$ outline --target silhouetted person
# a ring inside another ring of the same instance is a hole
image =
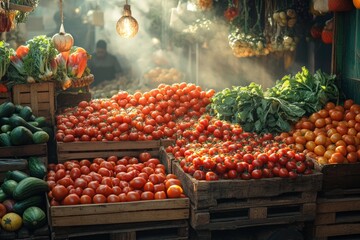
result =
[[[89,67],[91,72],[95,78],[93,85],[96,85],[104,81],[118,79],[122,74],[122,69],[120,66],[119,62],[115,56],[107,52],[107,43],[103,40],[99,40],[96,44],[96,49],[88,63],[88,67]]]

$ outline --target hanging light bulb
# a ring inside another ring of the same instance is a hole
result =
[[[137,34],[138,30],[138,23],[136,19],[131,16],[131,10],[130,6],[126,0],[126,4],[124,6],[124,10],[123,15],[118,21],[116,25],[116,30],[118,34],[122,37],[127,38],[131,38],[135,36]]]

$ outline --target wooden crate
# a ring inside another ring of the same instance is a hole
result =
[[[5,178],[7,172],[9,171],[18,170],[26,172],[28,168],[28,161],[25,159],[0,159],[0,183],[2,183]]]
[[[186,225],[186,230],[188,223],[190,202],[188,198],[180,198],[176,199],[169,199],[146,201],[127,202],[115,203],[93,204],[66,206],[48,206],[49,224],[51,227],[56,239],[65,234],[65,237],[76,236],[79,234],[87,235],[96,234],[112,229],[114,234],[120,233],[125,234],[126,238],[116,237],[116,239],[132,239],[145,230],[176,228],[170,231],[174,233],[181,232],[181,234],[174,236],[170,239],[187,239],[187,230],[185,235],[183,234],[185,226],[180,225],[181,230],[170,222],[175,221],[183,221]],[[58,143],[58,152],[62,153],[59,162],[63,162],[69,159],[92,159],[98,157],[119,156],[137,156],[145,150],[149,152],[155,157],[159,157],[162,162],[165,163],[162,159],[166,154],[161,141],[151,141],[127,142],[99,142],[91,146],[86,145],[92,142],[81,143],[83,142],[68,144],[62,143]],[[167,239],[160,236],[154,235],[159,239]],[[132,238],[127,237],[132,236]]]
[[[88,92],[82,93],[75,92],[77,93],[71,92],[60,92],[56,97],[56,111],[61,112],[61,109],[70,107],[74,107],[78,105],[81,101],[90,101],[91,99],[91,93]]]
[[[37,229],[33,231],[30,231],[24,227],[23,227],[19,230],[15,232],[12,232],[0,231],[0,239],[5,240],[9,239],[14,240],[48,240],[50,237],[50,231],[48,225],[46,225],[41,228]]]
[[[283,194],[309,192],[316,192],[321,190],[322,180],[322,173],[316,173],[309,175],[305,175],[299,176],[295,179],[281,178],[266,178],[258,180],[243,180],[237,179],[229,180],[207,181],[199,181],[184,172],[177,161],[173,161],[172,164],[173,173],[180,179],[183,185],[184,191],[190,200],[195,209],[204,209],[215,208],[223,202],[242,202],[249,198],[264,197],[273,197],[280,196]]]
[[[13,88],[13,100],[14,104],[25,105],[31,107],[34,115],[38,117],[39,116],[46,117],[49,122],[53,125],[55,124],[55,87],[54,82],[48,82],[44,83],[40,83],[26,84],[15,85]]]
[[[0,93],[0,104],[4,103],[5,102],[11,102],[12,98],[11,100],[11,93],[9,92],[5,93]]]
[[[18,146],[2,147],[0,147],[0,158],[15,158],[31,156],[47,156],[47,144],[43,143],[45,144],[35,144]]]
[[[189,216],[189,198],[178,198],[176,199],[170,199],[142,201],[129,202],[96,204],[77,205],[65,206],[49,206],[49,212],[52,228],[58,227],[99,225],[146,222],[157,221],[180,220],[186,220]]]
[[[347,189],[360,188],[360,162],[349,164],[329,164],[325,165],[319,164],[316,160],[312,160],[314,161],[315,169],[322,173],[323,173],[323,179],[322,190],[325,194],[332,195],[337,194],[337,192]]]
[[[277,225],[308,221],[314,220],[316,211],[316,192],[295,192],[281,195],[274,197],[269,197],[249,198],[242,201],[234,202],[229,202],[219,203],[217,207],[212,207],[208,209],[195,209],[194,205],[191,205],[190,226],[196,230],[207,230],[211,231],[216,230],[221,230],[241,228],[257,226]]]
[[[97,226],[81,226],[57,228],[54,227],[52,233],[52,239],[70,239],[74,237],[89,236],[96,237],[93,235],[98,235],[97,239],[131,240],[157,240],[161,239],[182,240],[188,239],[188,222],[185,220],[173,220],[171,221],[157,221],[138,223],[133,223],[113,224]]]
[[[345,236],[354,236],[353,240],[354,239],[359,239],[360,233],[360,189],[358,194],[354,195],[343,198],[319,198],[317,201],[317,205],[316,218],[314,224],[314,238],[320,240],[336,237],[340,237],[340,239]]]
[[[142,151],[146,151],[152,154],[157,154],[161,146],[165,147],[173,143],[173,140],[153,140],[149,141],[138,141],[102,142],[69,142],[71,143],[57,142],[58,163],[60,163],[70,159],[92,158],[101,157],[108,157],[112,155],[121,156],[136,156],[133,154],[137,154]]]

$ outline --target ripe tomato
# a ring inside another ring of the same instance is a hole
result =
[[[197,170],[193,173],[193,177],[198,180],[205,180],[206,176],[205,177],[205,172],[201,170]]]
[[[106,203],[107,199],[104,195],[101,194],[97,194],[93,196],[93,203]]]
[[[134,191],[129,191],[126,195],[127,202],[128,201],[139,201],[141,199],[141,195],[138,192]]]
[[[63,200],[68,194],[68,190],[65,186],[61,185],[57,185],[52,188],[52,195],[55,200],[59,202]]]
[[[133,178],[130,182],[130,186],[135,189],[142,189],[146,182],[146,180],[144,178],[140,177],[137,177]]]
[[[168,188],[167,189],[166,194],[167,192],[167,197],[172,198],[179,198],[183,192],[183,189],[178,185],[172,185]]]
[[[262,176],[262,170],[260,169],[254,169],[251,173],[251,177],[254,179],[260,179]]]
[[[99,194],[101,194],[105,196],[106,197],[112,194],[113,194],[113,192],[112,188],[107,185],[98,185],[100,186],[96,189],[96,193]]]
[[[141,193],[141,200],[153,200],[155,197],[154,193],[150,191],[145,191]]]
[[[165,191],[159,191],[154,194],[154,199],[166,199],[167,197]]]
[[[80,177],[82,173],[80,169],[78,168],[72,168],[70,172],[70,176],[72,180],[75,180]]]
[[[219,178],[217,174],[211,171],[210,171],[208,172],[207,172],[205,177],[207,181],[211,181],[218,180]]]
[[[289,177],[289,171],[285,168],[283,167],[279,169],[279,175],[281,178],[285,178]]]
[[[167,190],[170,186],[175,185],[181,186],[181,181],[178,179],[167,179],[165,183],[165,186]]]
[[[120,197],[118,195],[112,194],[107,197],[107,202],[110,203],[120,202]]]
[[[72,193],[74,194],[68,194],[70,195],[66,196],[62,202],[65,205],[75,205],[80,204],[80,197],[76,194]]]

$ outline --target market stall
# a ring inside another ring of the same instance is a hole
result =
[[[357,51],[358,1],[344,1],[338,4],[333,1],[262,0],[196,1],[157,1],[140,5],[125,1],[121,6],[124,14],[112,24],[113,30],[134,55],[136,60],[128,62],[112,54],[112,45],[99,45],[107,58],[102,58],[111,77],[99,83],[99,65],[89,62],[102,55],[78,45],[72,26],[65,21],[66,4],[79,4],[77,13],[81,14],[86,4],[59,0],[59,31],[52,36],[41,33],[14,46],[7,37],[42,4],[37,1],[0,1],[0,32],[5,32],[0,43],[0,239],[269,239],[357,239],[360,235],[360,104],[356,89],[359,76]],[[110,1],[101,5],[95,4],[83,20],[96,28],[100,40],[109,27],[108,20],[115,5]],[[344,22],[353,21],[349,35],[356,37],[350,47],[343,47]],[[142,42],[138,49],[130,44]],[[139,11],[147,12],[141,18]],[[115,61],[115,69],[109,69]]]

